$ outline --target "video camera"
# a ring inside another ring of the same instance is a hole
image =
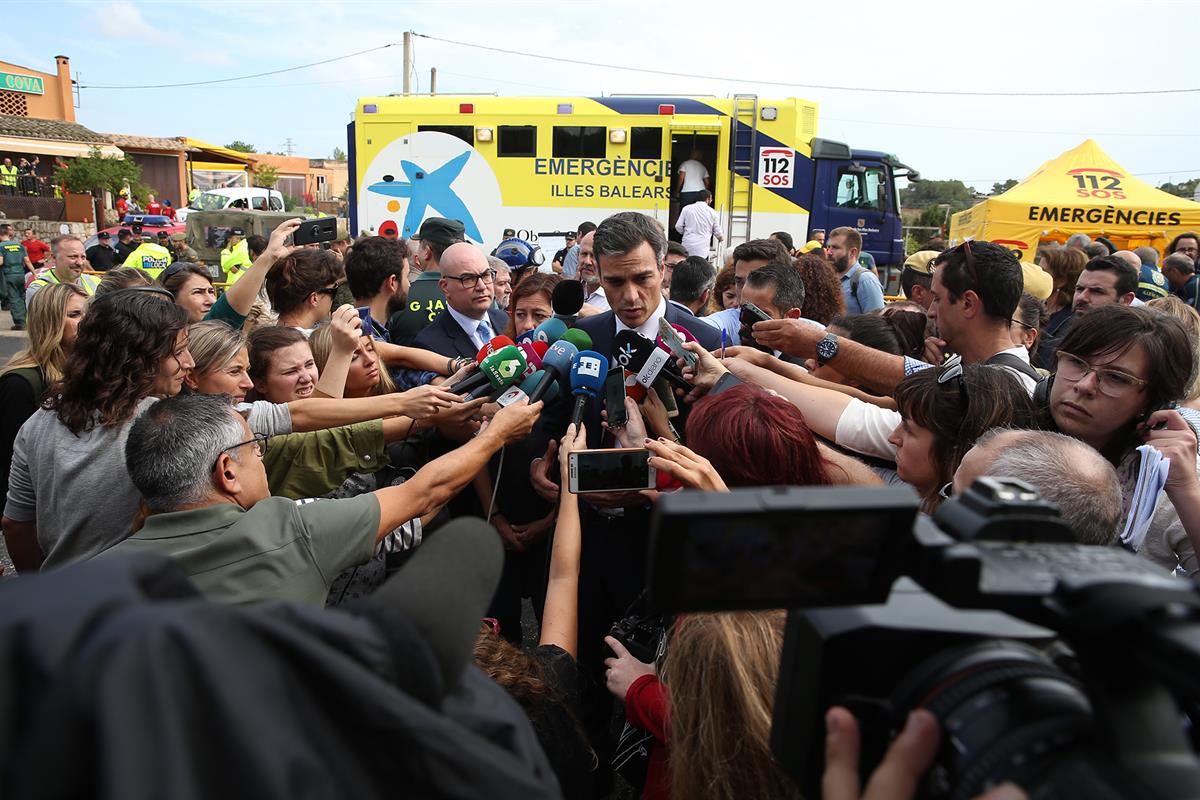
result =
[[[943,504],[931,519],[917,516],[919,500],[908,488],[776,487],[719,493],[685,491],[661,497],[651,535],[648,580],[650,610],[657,613],[785,608],[789,611],[770,740],[775,758],[807,796],[819,797],[824,766],[825,712],[833,705],[847,706],[859,720],[862,736],[860,765],[864,783],[913,709],[924,708],[939,718],[942,747],[917,796],[931,798],[973,798],[1000,782],[1013,781],[1035,798],[1200,798],[1200,764],[1195,756],[1200,722],[1200,594],[1193,585],[1124,550],[1077,544],[1056,508],[1019,480],[980,478],[967,492]]]

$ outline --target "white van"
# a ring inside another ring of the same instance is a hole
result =
[[[253,188],[234,187],[213,189],[202,193],[185,208],[176,209],[176,220],[183,223],[190,211],[212,211],[233,208],[266,211],[285,211],[283,196],[278,190],[255,187]]]

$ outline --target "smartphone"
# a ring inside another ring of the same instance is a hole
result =
[[[684,340],[669,322],[664,318],[660,318],[659,324],[660,337],[676,358],[683,359],[689,368],[696,370],[698,363],[698,357],[689,350],[684,349]]]
[[[632,491],[655,488],[656,483],[656,471],[647,463],[651,455],[649,449],[639,448],[588,450],[575,451],[569,454],[569,492],[576,493],[623,491]]]
[[[605,383],[605,407],[607,414],[607,422],[610,428],[620,428],[625,426],[628,421],[624,401],[626,396],[625,373],[623,369],[614,369],[609,371]]]
[[[324,217],[302,222],[293,234],[293,245],[302,245],[335,241],[337,232],[337,217]]]
[[[374,329],[369,307],[355,307],[360,318],[362,327],[361,328],[362,334],[369,336],[373,335]]]
[[[1179,408],[1179,403],[1175,401],[1167,401],[1149,408],[1146,413],[1147,418],[1158,411],[1165,410],[1175,410]],[[1155,425],[1153,429],[1157,430],[1165,428],[1167,423],[1164,421]]]
[[[741,324],[749,328],[758,322],[769,321],[773,319],[754,304],[749,302],[741,304],[740,320]]]
[[[651,385],[651,390],[655,392],[666,409],[668,418],[674,418],[679,416],[679,410],[678,406],[671,383],[660,375]]]

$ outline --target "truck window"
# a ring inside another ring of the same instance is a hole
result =
[[[632,127],[630,134],[630,159],[637,159],[662,160],[663,129],[656,127]]]
[[[860,168],[856,171],[848,165],[839,170],[836,199],[836,206],[846,208],[877,210],[882,210],[885,206],[886,177],[882,167],[869,167],[865,169]]]
[[[282,201],[280,198],[273,196],[270,199],[270,210],[275,211],[283,211],[284,209]]]
[[[536,157],[536,126],[510,126],[500,125],[497,130],[497,157]]]
[[[554,126],[553,133],[552,156],[558,158],[604,158],[606,154],[606,128],[602,126]]]
[[[463,141],[469,145],[474,146],[474,127],[469,125],[464,126],[460,125],[418,125],[418,132],[439,132],[453,136]]]
[[[254,210],[267,210],[267,198],[260,196],[251,197],[251,205]]]

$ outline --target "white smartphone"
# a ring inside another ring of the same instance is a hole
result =
[[[656,488],[656,471],[647,463],[652,454],[646,448],[619,448],[575,451],[569,454],[569,492],[576,493],[631,491]]]

